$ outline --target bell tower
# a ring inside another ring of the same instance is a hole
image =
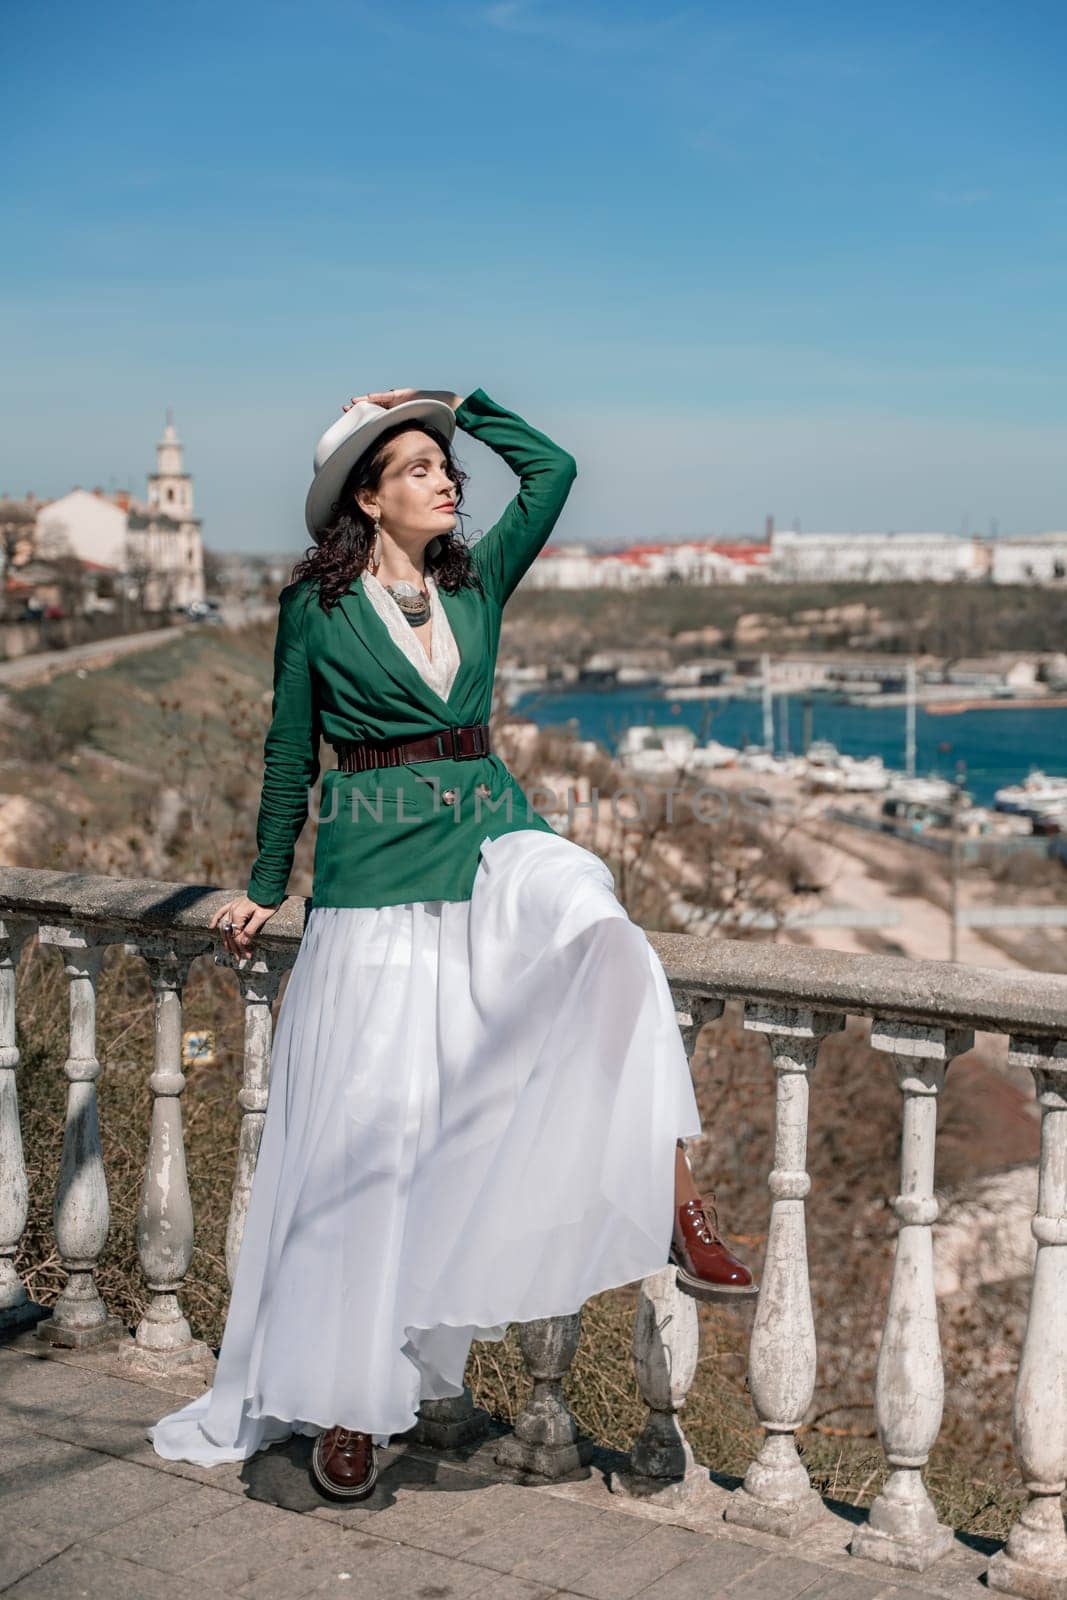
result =
[[[181,609],[204,597],[203,547],[200,520],[194,513],[192,478],[184,469],[183,450],[168,407],[163,434],[156,446],[156,470],[147,476],[147,503],[130,505],[127,517],[127,571],[135,574],[141,602],[146,610],[164,611]]]
[[[174,427],[171,410],[168,406],[163,434],[156,447],[156,471],[148,476],[148,502],[152,510],[179,521],[185,521],[193,516],[193,496],[191,475],[184,471],[183,449]]]

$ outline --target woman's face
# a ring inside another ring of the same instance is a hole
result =
[[[440,446],[427,434],[413,429],[393,439],[386,448],[386,458],[377,489],[361,491],[358,496],[359,503],[368,514],[379,518],[384,528],[395,536],[423,537],[424,542],[451,531],[455,524],[456,488],[448,474],[446,458]]]

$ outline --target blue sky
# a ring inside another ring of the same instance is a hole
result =
[[[1061,3],[676,5],[543,3],[539,0],[394,5],[315,0],[89,6],[60,3],[9,12],[2,123],[7,246],[0,267],[5,382],[0,407],[0,491],[59,494],[75,483],[143,486],[168,403],[185,444],[209,545],[299,553],[313,444],[352,392],[392,385],[485,390],[572,449],[581,468],[557,540],[760,533],[767,512],[805,529],[1036,530],[1067,527],[1067,97],[1062,93],[1067,14]],[[513,479],[479,444],[461,438],[473,529],[486,526],[513,490]]]

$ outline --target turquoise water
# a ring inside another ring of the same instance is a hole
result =
[[[989,804],[997,787],[1023,779],[1033,767],[1058,775],[1067,773],[1067,708],[982,710],[931,717],[920,706],[916,715],[916,772],[921,776],[955,777],[962,762],[966,785],[978,804]],[[702,739],[713,738],[727,745],[762,744],[762,707],[758,701],[674,701],[667,695],[637,688],[590,692],[529,693],[517,701],[511,709],[544,727],[574,722],[579,737],[598,740],[612,752],[624,728],[649,722],[687,725]],[[889,767],[904,769],[905,707],[866,708],[832,703],[815,696],[811,701],[812,738],[830,740],[841,752],[858,757],[880,755]],[[775,749],[781,754],[786,727],[790,751],[801,751],[804,726],[803,696],[775,697]]]

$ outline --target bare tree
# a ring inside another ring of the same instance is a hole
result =
[[[3,616],[7,616],[8,604],[6,584],[7,577],[14,565],[19,545],[28,539],[32,539],[36,516],[34,508],[26,502],[0,498],[0,548],[4,581],[3,598]]]

